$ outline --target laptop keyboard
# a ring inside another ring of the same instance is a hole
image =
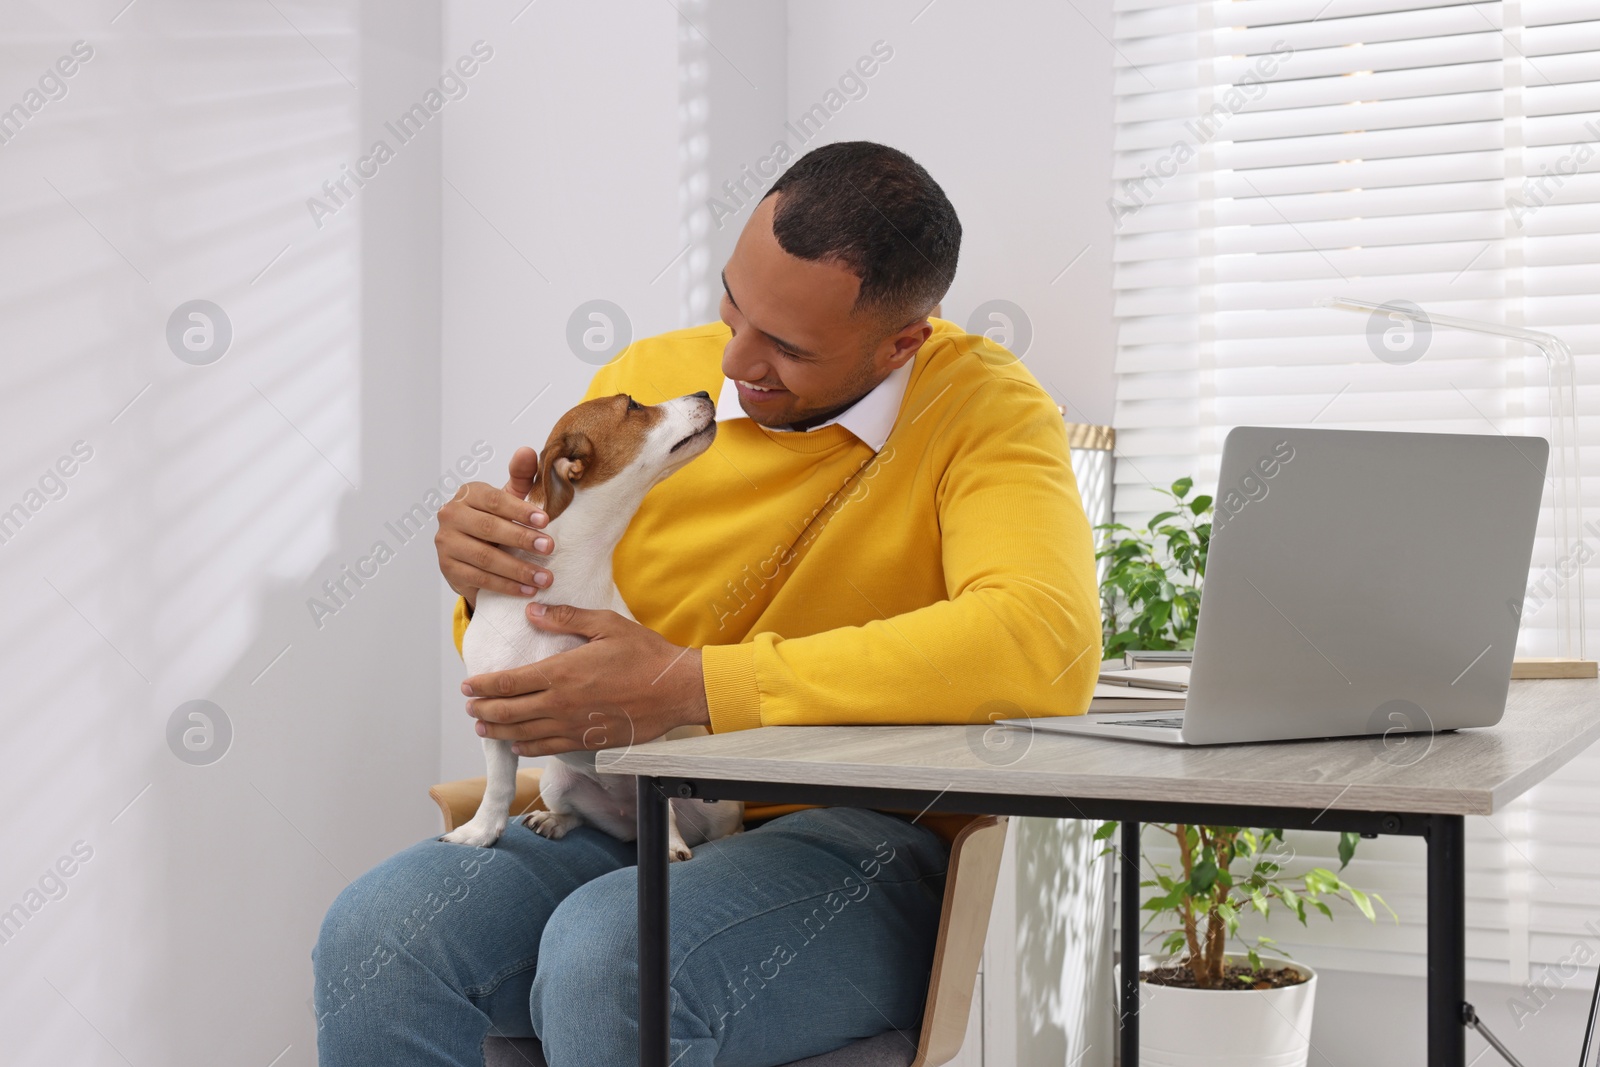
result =
[[[1183,724],[1183,719],[1180,715],[1176,717],[1128,719],[1098,718],[1094,720],[1102,725],[1118,725],[1180,729]]]

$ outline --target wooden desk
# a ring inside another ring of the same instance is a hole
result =
[[[1429,1065],[1465,1067],[1464,815],[1490,815],[1549,775],[1600,736],[1600,680],[1514,681],[1503,720],[1497,727],[1426,736],[1287,742],[1192,748],[971,726],[820,727],[767,728],[600,752],[601,770],[639,775],[641,1058],[644,1067],[667,1067],[667,894],[666,797],[675,796],[1121,821],[1122,959],[1139,959],[1139,823],[1181,822],[1414,835],[1427,840]],[[1137,967],[1122,968],[1122,1067],[1138,1065]]]

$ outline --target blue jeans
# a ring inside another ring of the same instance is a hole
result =
[[[390,858],[346,887],[328,911],[314,953],[320,1063],[326,1067],[481,1066],[484,1036],[539,1037],[552,1067],[626,1067],[637,1062],[637,911],[635,847],[583,826],[556,842],[513,824],[494,848],[482,849],[427,840]],[[891,1028],[913,1028],[921,1016],[939,918],[949,847],[936,834],[907,820],[863,809],[829,808],[794,812],[727,839],[697,847],[691,861],[671,864],[671,1054],[677,1067],[770,1067],[824,1052]]]

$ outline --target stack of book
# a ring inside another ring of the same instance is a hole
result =
[[[1172,711],[1184,709],[1189,677],[1190,652],[1127,652],[1122,662],[1108,661],[1102,665],[1097,685],[1088,712]]]

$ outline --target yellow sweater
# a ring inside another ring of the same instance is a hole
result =
[[[713,733],[773,725],[983,723],[999,717],[1080,714],[1087,708],[1100,664],[1101,636],[1091,534],[1071,469],[1064,424],[1056,406],[1025,367],[999,346],[936,318],[932,335],[916,357],[897,421],[879,454],[837,423],[805,433],[771,432],[744,417],[722,422],[711,450],[650,491],[614,554],[614,581],[638,621],[677,644],[701,649]],[[646,405],[700,390],[721,394],[720,360],[730,332],[721,322],[640,340],[595,375],[584,399],[626,392]],[[467,620],[460,601],[453,622],[458,651]],[[559,603],[559,572],[550,600]]]

